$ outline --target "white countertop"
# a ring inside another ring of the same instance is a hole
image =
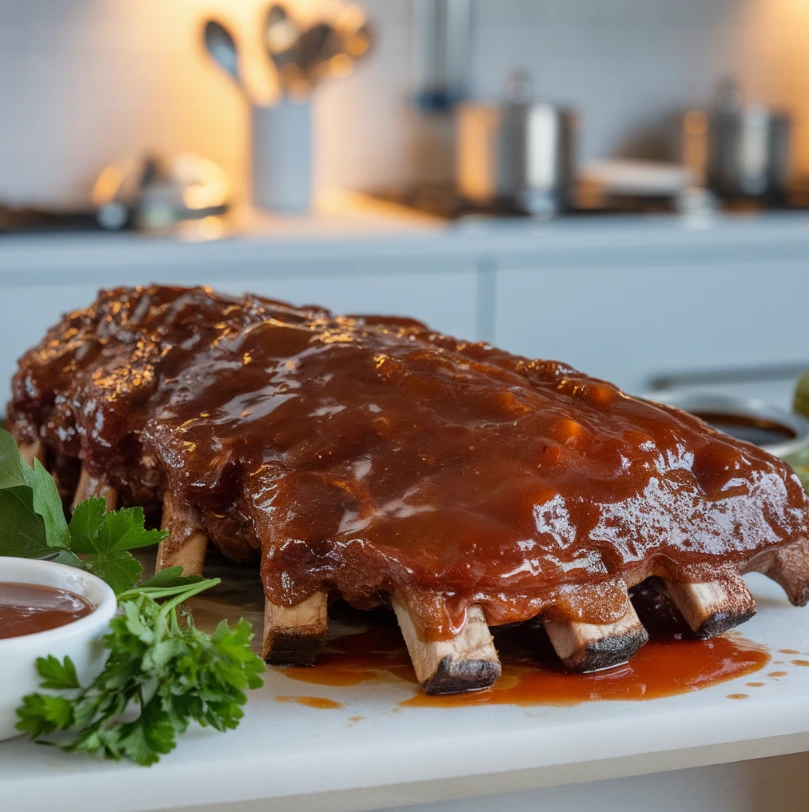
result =
[[[809,668],[791,665],[792,656],[776,653],[784,647],[809,655],[809,610],[790,607],[779,589],[759,575],[749,581],[760,611],[741,631],[746,638],[768,645],[776,662],[757,674],[689,694],[644,702],[591,702],[572,707],[483,706],[460,708],[399,708],[399,702],[415,694],[412,684],[390,682],[335,689],[292,680],[278,670],[269,671],[264,689],[252,693],[241,728],[226,734],[197,730],[183,738],[175,752],[150,769],[63,754],[19,740],[0,744],[0,797],[3,809],[49,812],[55,807],[93,812],[130,812],[266,799],[266,810],[366,810],[387,806],[623,777],[809,750]],[[314,695],[345,703],[337,710],[319,710],[273,700],[276,695]],[[745,701],[728,699],[728,694],[741,691],[750,695]],[[749,680],[762,680],[764,687],[742,687]],[[768,676],[774,671],[786,671],[786,677]]]

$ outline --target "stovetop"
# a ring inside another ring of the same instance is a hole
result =
[[[416,185],[379,189],[370,193],[372,197],[450,222],[470,220],[510,219],[535,220],[601,217],[632,214],[682,214],[686,205],[691,213],[694,207],[704,207],[706,211],[718,210],[729,213],[742,212],[748,213],[809,210],[809,181],[779,197],[762,200],[753,199],[719,200],[703,190],[685,197],[615,194],[588,195],[575,192],[571,203],[556,210],[551,207],[540,213],[530,213],[508,198],[482,204],[464,198],[454,187],[447,185]],[[0,204],[0,234],[88,232],[105,230],[92,210],[51,210],[40,208],[15,208]]]
[[[709,210],[717,209],[727,212],[748,212],[809,210],[809,189],[795,189],[784,195],[762,199],[730,199],[720,201],[704,190],[696,190],[697,194],[670,196],[601,194],[595,196],[574,192],[571,202],[557,211],[537,214],[527,211],[511,200],[504,199],[481,204],[465,198],[452,186],[422,185],[381,189],[371,193],[373,197],[449,221],[481,218],[548,219],[552,217],[591,217],[633,214],[682,214],[685,206],[701,206]]]

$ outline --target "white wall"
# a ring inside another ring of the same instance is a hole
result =
[[[535,91],[557,101],[571,104],[581,111],[580,150],[584,159],[602,156],[660,152],[660,136],[670,130],[672,115],[708,98],[717,77],[732,69],[728,45],[736,34],[735,13],[745,0],[504,0],[496,3],[478,0],[476,25],[474,87],[482,96],[500,93],[510,66],[524,67],[532,77]]]
[[[0,0],[0,202],[74,205],[85,200],[93,178],[107,162],[150,149],[164,151],[195,150],[221,163],[240,182],[246,167],[246,110],[242,97],[206,59],[199,40],[200,18],[212,11],[233,26],[246,53],[253,87],[261,94],[272,93],[272,78],[261,58],[256,22],[267,0]],[[809,6],[808,0],[476,0],[473,88],[478,96],[496,96],[512,67],[526,67],[543,95],[578,106],[582,112],[581,152],[584,159],[605,155],[660,152],[661,135],[676,110],[707,100],[719,77],[735,70],[758,99],[793,107],[803,120],[809,119]],[[441,177],[440,167],[424,159],[430,132],[405,102],[410,90],[410,8],[408,0],[361,0],[380,30],[379,45],[370,60],[351,77],[323,89],[317,103],[319,145],[317,174],[321,188],[365,188],[415,177]],[[798,143],[797,154],[804,169],[809,171],[809,136]],[[311,11],[319,0],[296,0]]]

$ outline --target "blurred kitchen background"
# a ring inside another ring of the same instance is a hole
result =
[[[64,311],[90,302],[99,287],[155,281],[210,285],[351,312],[402,313],[422,318],[439,329],[532,356],[559,358],[637,393],[695,386],[788,404],[796,376],[809,362],[805,317],[809,295],[809,0],[361,0],[358,6],[331,0],[288,0],[273,7],[264,0],[2,0],[0,15],[0,382],[9,380],[17,357]]]

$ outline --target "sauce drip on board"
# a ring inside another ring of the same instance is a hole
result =
[[[325,710],[338,709],[344,706],[339,702],[326,698],[311,696],[289,696],[284,695],[275,697],[275,701],[285,703],[293,703],[314,709]]]
[[[695,639],[666,597],[650,586],[634,590],[633,601],[640,618],[650,634],[650,642],[636,653],[626,665],[590,674],[571,674],[563,670],[543,632],[527,626],[493,630],[504,673],[494,687],[480,692],[443,696],[430,696],[419,693],[400,703],[403,707],[466,707],[474,705],[570,705],[602,700],[648,700],[687,693],[755,673],[770,663],[770,655],[764,647],[733,633],[704,641]],[[378,623],[370,629],[330,639],[317,664],[311,668],[285,668],[280,672],[293,679],[310,684],[338,687],[348,687],[377,682],[417,682],[398,627],[377,613]]]
[[[45,631],[66,625],[90,614],[93,610],[92,605],[84,598],[70,591],[40,585],[2,582],[0,586],[0,638],[10,638]]]

